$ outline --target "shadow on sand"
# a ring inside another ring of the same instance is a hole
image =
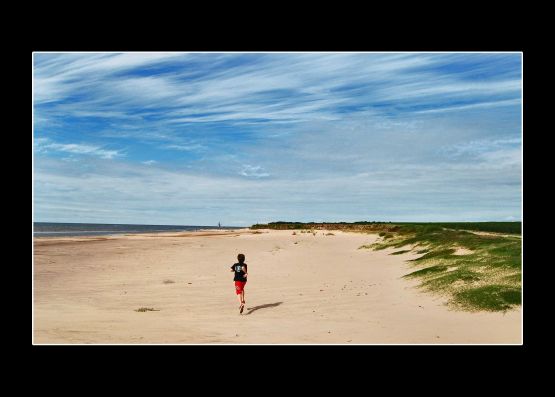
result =
[[[265,304],[261,305],[250,308],[247,308],[247,313],[244,314],[247,315],[248,315],[252,313],[257,310],[261,309],[274,307],[278,306],[284,302],[275,302],[277,303]]]

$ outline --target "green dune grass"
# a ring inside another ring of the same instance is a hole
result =
[[[517,235],[480,235],[462,230],[448,229],[438,224],[407,224],[401,226],[394,236],[386,239],[384,234],[379,241],[369,246],[360,247],[377,250],[389,248],[408,248],[421,256],[408,262],[416,269],[403,277],[420,279],[422,289],[449,296],[448,304],[455,308],[471,311],[504,311],[509,310],[521,304],[521,238]],[[462,225],[461,229],[470,230],[468,226]],[[400,254],[400,250],[391,254]]]

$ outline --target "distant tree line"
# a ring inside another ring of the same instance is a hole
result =
[[[296,222],[278,221],[265,224],[256,224],[249,227],[252,229],[271,229],[278,230],[301,229],[335,230],[372,231],[398,231],[402,229],[409,231],[411,227],[428,226],[458,230],[466,230],[514,234],[522,234],[522,222],[399,222],[369,221],[347,222]]]

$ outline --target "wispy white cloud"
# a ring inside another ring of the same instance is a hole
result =
[[[41,153],[51,151],[96,156],[105,159],[113,159],[114,157],[123,156],[123,153],[117,150],[108,150],[101,147],[88,144],[62,143],[56,143],[47,138],[37,138],[35,141],[35,151]]]
[[[247,177],[262,178],[270,176],[270,174],[266,172],[265,171],[263,167],[259,166],[244,165],[241,171],[240,170],[240,174]]]
[[[515,150],[520,152],[520,148],[522,144],[522,140],[520,136],[515,137],[499,138],[494,139],[490,138],[474,140],[456,144],[441,148],[442,151],[451,155],[460,156],[486,154],[496,152],[507,149],[510,150]]]
[[[165,148],[181,151],[195,151],[205,149],[205,145],[195,144],[170,144],[162,146]]]
[[[380,89],[380,97],[384,100],[404,100],[418,98],[443,97],[446,99],[452,97],[460,98],[489,96],[510,93],[508,94],[519,95],[521,87],[521,81],[515,79],[497,82],[468,82],[453,81],[445,77],[437,77],[432,79],[428,79],[421,81],[411,81],[404,84],[392,85]]]
[[[520,99],[512,99],[508,100],[498,100],[476,103],[471,104],[467,105],[451,106],[441,107],[435,109],[415,111],[415,113],[419,114],[442,113],[447,112],[468,110],[475,109],[484,109],[497,107],[504,106],[516,106],[520,105],[521,101]]]

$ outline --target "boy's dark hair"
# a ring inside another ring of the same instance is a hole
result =
[[[245,261],[245,255],[243,254],[238,254],[237,258],[241,264],[242,263]]]

